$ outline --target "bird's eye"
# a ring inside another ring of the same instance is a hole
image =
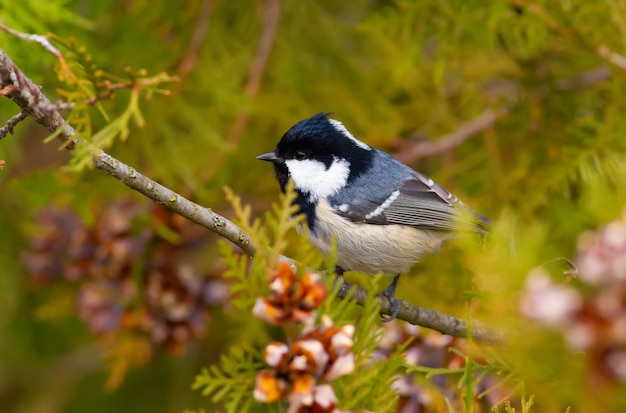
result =
[[[306,158],[306,153],[303,151],[296,151],[295,154],[295,159],[298,160],[302,160]]]

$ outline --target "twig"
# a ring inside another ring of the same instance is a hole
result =
[[[201,47],[204,41],[204,37],[209,26],[210,16],[214,6],[214,0],[203,0],[200,13],[190,42],[186,52],[182,60],[178,66],[179,72],[184,75],[190,72],[195,65]]]
[[[51,132],[57,132],[60,128],[61,130],[56,137],[66,145],[68,149],[73,149],[78,140],[75,139],[76,131],[71,126],[67,125],[65,120],[58,111],[58,105],[53,104],[47,97],[40,88],[21,72],[6,53],[0,49],[0,89],[7,91],[4,95],[10,98],[21,108],[21,112],[32,117],[38,123],[45,127]]]
[[[397,300],[399,305],[399,311],[396,319],[405,320],[411,324],[429,328],[454,337],[459,337],[468,338],[470,329],[468,323],[464,320],[437,311],[432,309],[425,308],[411,304],[404,300]],[[499,332],[493,330],[478,321],[471,322],[471,335],[474,340],[482,342],[498,343],[504,341],[504,336]],[[359,305],[364,305],[367,295],[367,291],[361,287],[356,287],[351,294],[351,299],[355,300]],[[380,297],[380,306],[381,314],[391,315],[392,311],[392,305],[389,299]],[[347,297],[352,289],[344,288],[340,288],[337,297],[343,299]]]
[[[552,29],[567,38],[575,40],[586,49],[604,59],[621,70],[626,72],[626,57],[612,50],[607,45],[596,45],[589,42],[582,35],[574,29],[564,25],[551,15],[543,8],[539,5],[525,0],[511,0],[516,7],[526,10],[540,19]]]
[[[49,52],[61,60],[63,57],[61,52],[51,44],[47,36],[43,35],[35,34],[29,34],[17,31],[0,23],[0,29],[12,35],[25,40],[35,42],[39,44],[45,48]]]
[[[280,16],[281,3],[280,0],[267,0],[265,9],[261,10],[263,14],[263,30],[255,57],[250,67],[244,93],[247,100],[250,101],[259,93],[263,73],[265,69],[273,44]],[[244,108],[238,114],[236,119],[227,135],[226,140],[227,146],[231,148],[235,147],[241,138],[249,122],[250,116],[248,109]],[[215,171],[219,170],[227,158],[227,153],[222,153],[213,161],[210,169],[206,174],[210,176]]]
[[[595,69],[584,72],[574,77],[558,80],[557,85],[560,90],[573,91],[587,88],[588,87],[593,86],[610,78],[611,72],[607,66],[603,65]]]
[[[207,228],[230,241],[242,249],[247,255],[252,256],[257,252],[255,247],[246,233],[231,221],[207,208],[202,207],[164,186],[148,178],[134,169],[100,150],[94,157],[94,165],[133,189],[156,202],[164,205],[171,210],[189,220]]]
[[[24,112],[20,111],[19,113],[15,115],[10,119],[8,120],[4,126],[0,128],[0,139],[3,139],[8,133],[13,134],[13,128],[21,121],[27,117],[27,116]]]
[[[255,250],[247,234],[233,223],[227,219],[209,209],[201,207],[178,194],[142,175],[129,166],[107,154],[100,149],[90,145],[88,150],[94,155],[94,163],[96,167],[108,173],[124,183],[131,188],[138,191],[158,203],[163,204],[178,214],[211,230],[242,248],[249,255],[254,255]],[[65,142],[70,139],[76,145],[89,145],[89,144],[75,137],[77,134],[74,128],[63,119],[56,109],[57,105],[51,103],[47,96],[28,78],[21,72],[4,51],[0,50],[0,86],[10,83],[15,85],[14,78],[19,78],[19,83],[7,96],[13,99],[20,107],[23,113],[28,112],[36,122],[45,126],[52,132],[64,126],[63,130],[58,137]]]
[[[493,125],[497,120],[508,113],[509,109],[505,106],[494,110],[488,109],[476,118],[459,126],[455,131],[435,141],[418,142],[409,148],[395,155],[401,162],[408,163],[412,163],[420,159],[449,152],[470,138]]]
[[[130,89],[135,85],[134,81],[112,83],[108,80],[105,80],[97,85],[98,88],[104,88],[105,91],[92,97],[85,100],[85,103],[90,106],[94,105],[102,100],[111,98],[111,97],[115,91],[123,89]]]
[[[256,55],[252,63],[248,74],[248,78],[244,92],[246,97],[250,99],[257,95],[260,88],[262,76],[270,54],[274,40],[280,15],[280,11],[281,5],[280,0],[268,0],[266,8],[261,11],[265,13],[263,19],[264,22],[262,35],[259,44]],[[227,141],[234,146],[239,140],[249,121],[249,115],[247,111],[243,110],[239,114],[234,124],[227,137]]]
[[[139,173],[134,169],[97,148],[76,137],[76,130],[65,121],[56,110],[49,110],[55,107],[38,87],[19,70],[6,53],[0,49],[0,88],[10,84],[16,86],[7,96],[13,99],[23,111],[33,117],[36,122],[47,127],[52,131],[63,127],[58,138],[72,141],[76,145],[88,145],[89,151],[93,154],[95,166],[156,202],[165,206],[180,215],[218,234],[241,248],[250,256],[254,255],[256,250],[248,235],[234,223],[206,208],[201,207],[173,191]],[[428,309],[412,305],[404,301],[400,301],[400,311],[397,318],[404,320],[412,324],[425,326],[458,337],[467,337],[469,328],[466,321]],[[492,341],[498,336],[476,322],[472,324],[472,336],[475,340]],[[362,305],[366,295],[366,289],[357,286],[354,297]],[[390,303],[385,299],[381,299],[381,311],[386,314],[391,314]]]
[[[626,71],[626,57],[623,56],[603,45],[599,45],[597,48],[597,52],[599,56],[604,58],[611,63],[622,70],[622,71]]]

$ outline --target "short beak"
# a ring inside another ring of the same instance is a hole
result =
[[[265,161],[268,161],[276,164],[280,164],[284,163],[284,159],[278,156],[273,152],[270,152],[257,156],[257,159]]]

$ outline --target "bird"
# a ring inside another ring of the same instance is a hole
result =
[[[393,277],[392,283],[380,293],[391,302],[391,314],[382,320],[387,322],[396,318],[399,311],[399,304],[395,296],[395,291],[400,275],[406,272],[424,256],[438,252],[443,242],[453,238],[461,215],[470,216],[469,232],[486,233],[489,219],[462,203],[458,198],[426,176],[405,165],[388,154],[357,139],[340,121],[330,118],[331,112],[321,112],[295,124],[281,137],[274,151],[260,155],[256,159],[273,163],[276,177],[281,190],[285,193],[289,180],[293,181],[299,213],[306,215],[310,243],[328,256],[334,238],[336,243],[336,274],[341,275],[346,271],[355,271],[371,275],[382,273]]]

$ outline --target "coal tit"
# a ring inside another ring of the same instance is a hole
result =
[[[311,243],[325,254],[329,252],[333,238],[336,237],[337,260],[337,273],[341,275],[344,271],[357,271],[372,275],[381,272],[395,277],[383,293],[392,303],[392,315],[383,321],[390,321],[397,316],[399,305],[395,297],[395,289],[399,276],[424,256],[438,251],[443,241],[450,237],[458,222],[459,212],[464,211],[473,217],[472,231],[485,232],[484,224],[489,223],[488,219],[467,207],[449,192],[424,175],[413,170],[387,154],[372,147],[354,137],[339,121],[329,118],[327,113],[319,113],[292,126],[282,137],[274,151],[256,157],[273,163],[277,179],[283,192],[291,178],[297,193],[296,202],[306,216]]]

